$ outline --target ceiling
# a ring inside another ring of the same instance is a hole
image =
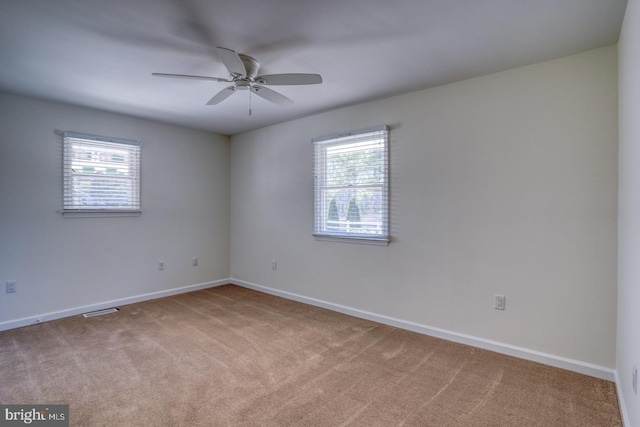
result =
[[[617,43],[627,0],[224,0],[0,0],[0,91],[60,101],[230,135],[340,107],[448,83]],[[228,85],[220,82],[152,77],[151,72],[203,75],[226,78],[230,75],[216,54],[217,45],[256,57],[262,63],[260,74],[291,73],[319,73],[325,80],[321,85],[271,87],[295,101],[293,105],[279,106],[241,90],[218,105],[205,105],[214,94]]]

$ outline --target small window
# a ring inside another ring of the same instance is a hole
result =
[[[339,240],[359,243],[380,244],[388,244],[389,240],[388,220],[389,216],[388,127],[379,125],[378,127],[313,139],[314,155],[314,236],[321,240]]]
[[[139,142],[65,132],[63,139],[63,215],[81,214],[136,215],[141,213],[140,186],[141,147]]]

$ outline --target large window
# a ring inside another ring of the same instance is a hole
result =
[[[70,214],[139,214],[141,210],[140,195],[140,179],[141,147],[139,142],[65,132],[63,139],[63,214]]]
[[[364,243],[387,244],[389,240],[388,219],[389,206],[388,195],[389,184],[388,161],[389,146],[387,125],[324,137],[313,138],[314,153],[314,237],[321,239],[337,239]]]

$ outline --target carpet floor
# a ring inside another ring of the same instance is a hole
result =
[[[7,331],[0,332],[0,404],[70,404],[70,424],[74,426],[543,426],[622,426],[614,383],[372,322],[231,285],[224,286],[123,306],[119,312],[91,318],[78,316]]]

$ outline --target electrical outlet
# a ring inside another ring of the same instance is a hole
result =
[[[632,385],[635,396],[638,392],[638,378],[637,369],[636,365],[634,365],[632,371]]]
[[[159,261],[158,264],[158,269],[160,270],[164,270],[164,261]]]
[[[16,281],[7,281],[6,284],[6,293],[11,293],[16,292]]]
[[[198,265],[198,258],[196,257],[195,256],[192,260],[192,266],[194,266],[194,267]]]
[[[494,304],[494,308],[498,310],[505,310],[505,296],[503,295],[495,295]]]
[[[277,261],[276,259],[272,259],[271,264],[272,262],[272,270],[277,270]]]

